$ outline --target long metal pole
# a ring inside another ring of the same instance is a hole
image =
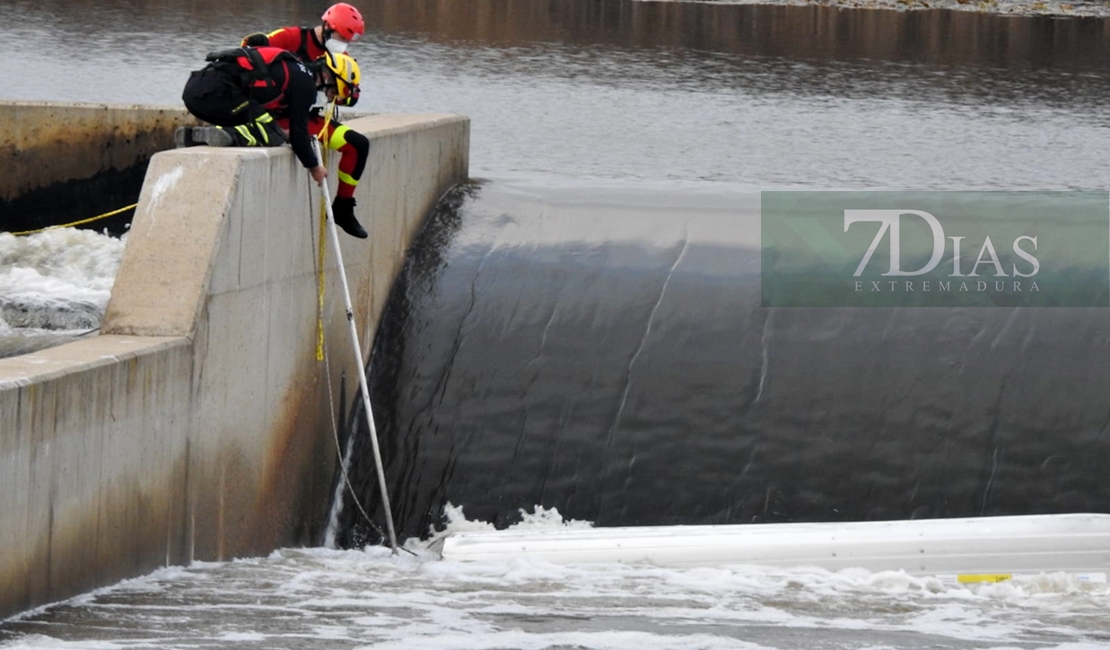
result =
[[[327,214],[328,230],[335,251],[345,302],[346,315],[350,330],[351,338],[357,361],[361,392],[372,444],[382,503],[384,510],[391,549],[396,555],[398,547],[384,473],[383,465],[372,411],[362,353],[354,317],[348,284],[346,277],[338,235],[333,213],[329,188],[326,180],[321,185]],[[313,137],[312,144],[318,160],[322,160],[318,141]]]

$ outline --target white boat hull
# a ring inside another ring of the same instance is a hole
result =
[[[752,564],[780,567],[815,566],[833,570],[858,567],[874,571],[898,570],[921,575],[955,576],[962,581],[1002,580],[1016,574],[1066,572],[1091,581],[1103,581],[1110,568],[1110,514],[1067,514],[949,519],[834,523],[810,523],[479,531],[452,533],[443,540],[442,557],[448,560],[486,560],[521,555],[555,563],[642,563],[672,567],[690,567]]]

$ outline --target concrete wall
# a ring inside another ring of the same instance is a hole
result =
[[[329,249],[324,267],[325,305],[322,315],[326,362],[317,360],[319,193],[288,148],[250,150],[199,148],[162,152],[152,157],[100,336],[0,362],[0,617],[172,564],[263,554],[279,546],[319,543],[337,463],[333,417],[356,398],[361,364],[354,357],[334,253]],[[379,316],[406,249],[427,212],[448,188],[468,178],[469,121],[464,117],[376,115],[348,122],[371,138],[370,161],[357,193],[356,214],[371,233],[367,241],[339,234],[362,350],[368,353]],[[336,154],[329,160],[334,188]]]
[[[90,218],[135,202],[149,160],[157,152],[173,148],[173,134],[176,126],[198,122],[181,108],[169,107],[0,101],[0,161],[4,161],[4,172],[0,177],[0,230],[17,232]],[[99,229],[107,226],[114,232],[121,232],[134,213],[129,212],[89,226]]]
[[[173,107],[119,106],[96,104],[3,101],[0,105],[0,160],[18,160],[19,164],[5,165],[5,173],[0,176],[0,200],[12,200],[30,191],[62,182],[86,178],[109,169],[122,169],[149,158],[155,152],[172,148],[174,128],[180,124],[197,122],[185,110]]]

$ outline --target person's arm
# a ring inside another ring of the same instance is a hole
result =
[[[316,89],[314,77],[301,63],[289,61],[288,68],[290,77],[286,91],[286,97],[288,108],[288,119],[289,141],[293,151],[304,167],[313,170],[320,166],[311,144],[311,135],[308,129],[309,111],[316,98]]]
[[[265,45],[276,47],[295,53],[298,51],[301,45],[301,28],[294,26],[292,27],[283,27],[273,31],[265,35],[266,41]]]

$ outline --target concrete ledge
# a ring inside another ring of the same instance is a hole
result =
[[[319,262],[321,194],[288,149],[216,149],[202,147],[157,153],[151,160],[100,336],[0,361],[0,549],[0,618],[167,565],[262,554],[282,546],[320,543],[337,464],[335,414],[343,411],[357,393],[362,363],[354,358],[334,253]],[[468,180],[469,120],[458,116],[381,116],[347,122],[371,139],[370,159],[356,195],[356,213],[372,235],[367,241],[339,234],[362,349],[370,350],[378,318],[409,244],[436,201],[453,185]],[[323,331],[327,364],[317,358],[318,323]],[[318,312],[318,266],[323,269],[324,309]],[[333,153],[329,164],[333,188],[337,159]]]
[[[34,384],[61,378],[67,375],[123,362],[145,354],[160,353],[174,346],[188,344],[188,340],[178,337],[139,337],[99,336],[69,345],[41,350],[35,353],[5,359],[0,368],[0,391],[29,386]]]

